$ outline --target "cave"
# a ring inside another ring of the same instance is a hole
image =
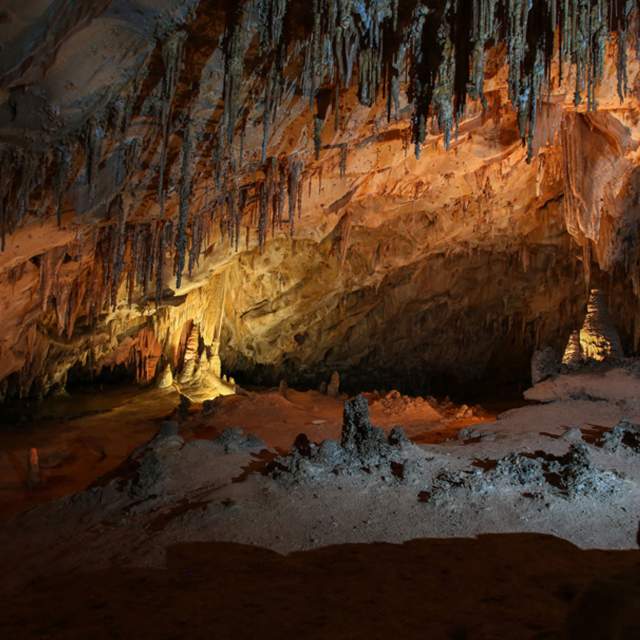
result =
[[[0,561],[0,636],[8,638],[271,638],[615,639],[640,637],[640,45],[640,2],[614,0],[2,0],[0,4]]]

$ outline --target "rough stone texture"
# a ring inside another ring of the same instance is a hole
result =
[[[550,347],[545,347],[544,349],[534,352],[531,363],[531,375],[532,383],[535,384],[558,373],[559,369],[559,364],[558,357],[555,350]]]
[[[571,444],[568,452],[561,457],[541,452],[535,454],[511,453],[492,464],[491,461],[485,461],[476,469],[467,469],[455,472],[447,471],[440,472],[434,479],[429,494],[436,502],[447,501],[454,491],[458,500],[466,494],[469,500],[476,496],[486,496],[502,490],[526,489],[532,497],[536,495],[553,494],[567,500],[583,497],[605,501],[610,494],[624,490],[624,480],[620,474],[606,469],[600,469],[592,462],[590,450],[586,444],[580,442]]]
[[[214,444],[222,448],[226,454],[252,450],[257,450],[265,448],[264,442],[252,434],[246,434],[242,428],[238,427],[231,427],[223,431],[223,433],[214,440]]]
[[[562,365],[566,367],[570,370],[574,370],[580,367],[583,362],[583,358],[580,340],[580,332],[576,330],[571,333],[564,352],[562,360]]]
[[[276,460],[273,470],[275,477],[285,482],[297,482],[318,479],[325,480],[333,474],[369,474],[375,471],[382,474],[385,480],[405,479],[405,466],[407,462],[407,452],[413,447],[401,428],[394,428],[386,437],[383,430],[372,425],[369,418],[368,401],[364,396],[359,395],[344,404],[342,432],[340,442],[326,440],[317,445],[309,441],[305,434],[300,434],[296,440],[290,454]]]
[[[640,425],[625,421],[621,421],[610,431],[604,434],[602,440],[602,445],[604,449],[612,453],[640,453]]]
[[[598,290],[592,290],[589,297],[586,317],[580,332],[581,351],[585,359],[599,362],[612,358],[620,358],[624,356],[619,335],[610,316],[604,294]]]
[[[327,394],[331,397],[338,398],[340,391],[340,377],[338,373],[334,371],[331,376],[330,380],[327,386]]]

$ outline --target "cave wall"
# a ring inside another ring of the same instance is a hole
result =
[[[62,385],[74,365],[94,370],[126,364],[140,382],[150,382],[164,364],[180,368],[188,327],[197,322],[207,348],[219,343],[225,369],[249,381],[315,383],[337,369],[357,387],[388,386],[394,379],[426,388],[440,381],[521,378],[533,350],[548,343],[560,348],[582,319],[592,278],[604,282],[629,348],[637,349],[637,186],[639,124],[635,13],[613,14],[609,26],[587,34],[598,52],[582,62],[577,38],[561,71],[562,45],[536,8],[521,29],[529,46],[498,21],[502,2],[481,2],[498,12],[480,28],[464,22],[475,48],[466,47],[458,3],[428,3],[433,12],[424,16],[416,2],[380,2],[366,15],[349,2],[355,60],[349,84],[340,75],[330,8],[320,22],[298,2],[118,2],[75,3],[61,1],[9,3],[0,20],[0,149],[3,165],[0,205],[4,249],[0,254],[0,396],[42,394]],[[536,35],[549,51],[553,37],[561,53],[549,60],[543,84],[533,42]],[[321,36],[334,48],[333,58],[308,52]],[[465,75],[459,62],[471,61]],[[577,87],[585,99],[576,104]]]

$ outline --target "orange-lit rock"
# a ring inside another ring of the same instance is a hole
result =
[[[232,243],[209,166],[224,93],[223,10],[214,3],[189,14],[193,2],[176,9],[162,2],[155,13],[140,11],[136,30],[125,13],[74,14],[39,47],[22,31],[23,61],[3,58],[2,77],[10,90],[0,111],[0,131],[5,139],[51,137],[89,115],[84,141],[71,144],[70,185],[62,200],[56,194],[53,175],[31,199],[32,213],[9,237],[0,259],[0,314],[5,330],[0,341],[0,395],[37,395],[63,385],[72,366],[95,371],[125,363],[141,383],[159,374],[159,362],[182,368],[188,327],[198,325],[207,358],[220,358],[213,371],[231,371],[255,381],[317,384],[337,369],[347,387],[390,387],[398,379],[418,389],[478,379],[488,372],[496,380],[525,376],[532,351],[548,344],[560,350],[584,315],[588,285],[606,286],[606,273],[617,274],[619,300],[636,294],[638,257],[634,237],[637,221],[635,178],[640,124],[637,99],[638,61],[630,57],[626,68],[630,90],[621,103],[616,82],[616,46],[608,44],[595,114],[573,104],[574,69],[570,68],[560,84],[558,63],[551,64],[551,90],[541,97],[531,164],[520,138],[516,114],[508,98],[508,70],[503,48],[488,50],[484,90],[486,109],[471,99],[447,151],[436,122],[429,122],[421,159],[413,155],[409,104],[401,91],[398,118],[388,121],[386,100],[363,107],[353,90],[341,92],[339,113],[328,102],[320,137],[319,160],[314,157],[314,122],[305,99],[289,86],[268,133],[266,151],[271,163],[262,164],[263,122],[260,98],[265,78],[252,71],[256,53],[245,41],[245,79],[237,99],[244,112],[244,134],[231,149],[243,155],[231,182],[246,201]],[[259,232],[260,197],[281,198],[271,174],[305,161],[298,194],[294,194],[294,235],[290,238],[289,202],[284,203],[282,219]],[[163,98],[174,49],[160,47],[150,33],[170,31],[172,19],[185,26],[184,63],[168,80],[175,80],[171,125],[163,152]],[[199,247],[176,290],[174,244],[182,186],[189,191],[189,239]],[[630,303],[611,306],[624,341],[635,347],[640,328]],[[111,82],[123,95],[108,114],[102,112],[101,95]],[[44,17],[36,12],[14,15],[36,33]],[[164,219],[160,214],[158,175],[165,165]],[[29,82],[29,91],[14,92],[19,72]],[[191,123],[195,148],[186,146],[185,118]],[[52,217],[59,202],[62,224],[58,229]],[[181,178],[184,165],[189,164],[189,185]],[[134,104],[127,97],[134,88],[139,92]],[[155,264],[148,278],[140,267]]]

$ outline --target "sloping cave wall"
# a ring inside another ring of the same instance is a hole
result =
[[[494,382],[526,377],[532,351],[546,343],[561,348],[583,317],[591,281],[606,289],[628,351],[638,346],[638,141],[640,137],[635,3],[589,3],[610,21],[567,24],[563,12],[538,14],[543,3],[510,3],[528,20],[506,23],[507,2],[476,2],[469,16],[458,2],[316,2],[311,13],[306,3],[280,0],[225,2],[115,0],[91,3],[26,2],[9,4],[0,21],[0,150],[3,168],[0,195],[3,250],[0,254],[0,397],[39,395],[64,385],[70,368],[88,372],[124,365],[140,383],[151,382],[166,365],[179,370],[192,326],[199,327],[200,348],[220,352],[225,369],[247,382],[316,384],[337,369],[353,387],[400,386],[416,391],[491,378]]]

